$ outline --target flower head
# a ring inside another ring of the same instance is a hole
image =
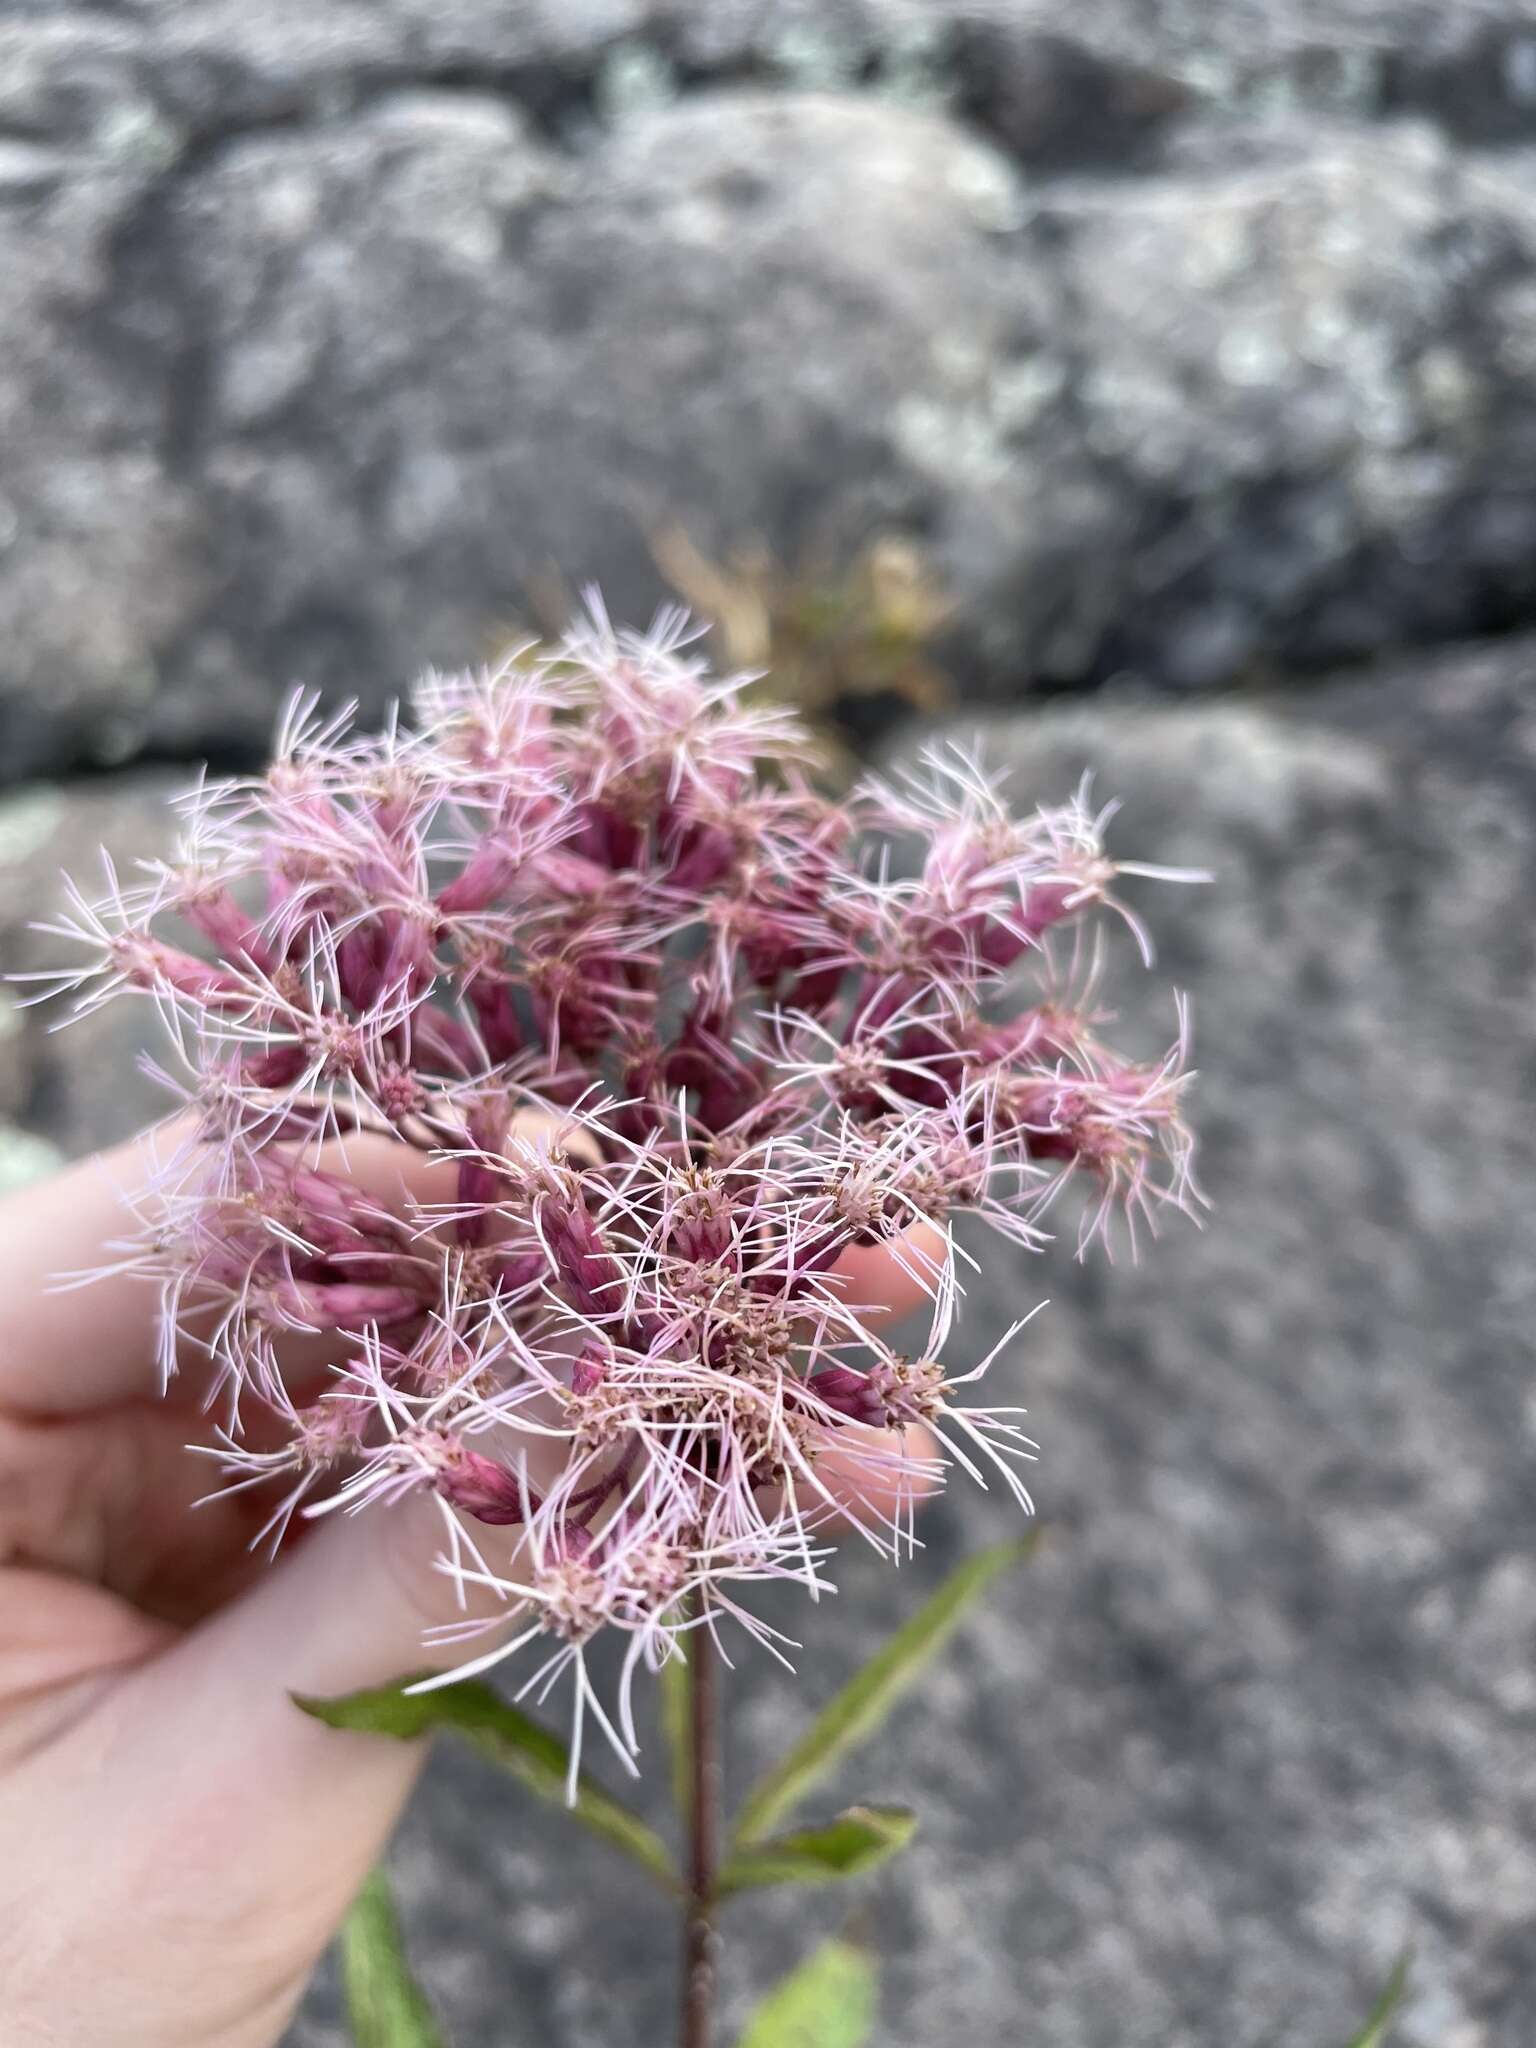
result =
[[[1188,1013],[1166,1058],[1148,1067],[1113,1052],[1052,963],[1109,906],[1116,874],[1085,789],[1063,806],[1018,817],[970,754],[931,753],[923,778],[829,802],[811,785],[807,741],[788,712],[745,707],[736,681],[711,676],[674,614],[644,637],[615,631],[598,608],[561,647],[421,686],[414,720],[369,736],[297,699],[267,775],[198,788],[186,802],[183,857],[93,901],[77,891],[55,931],[85,953],[56,979],[83,1011],[115,997],[147,996],[166,1027],[164,1078],[193,1112],[138,1209],[144,1227],[124,1257],[161,1284],[164,1363],[190,1344],[210,1352],[227,1411],[215,1452],[234,1486],[271,1489],[274,1539],[292,1513],[359,1512],[419,1491],[440,1503],[449,1571],[502,1602],[465,1671],[544,1643],[530,1686],[575,1668],[579,1698],[625,1754],[634,1746],[629,1679],[728,1616],[768,1643],[742,1589],[774,1577],[825,1590],[828,1530],[842,1517],[891,1557],[912,1543],[910,1496],[949,1469],[997,1473],[1027,1509],[1019,1467],[1033,1452],[1012,1411],[968,1405],[992,1359],[955,1374],[944,1359],[960,1292],[951,1223],[968,1212],[1031,1252],[1064,1185],[1088,1187],[1079,1246],[1199,1201],[1183,1120]],[[885,1245],[932,1302],[924,1345],[899,1351],[868,1326],[844,1254]],[[433,1194],[382,1201],[350,1169],[350,1147],[382,1136],[434,1163]],[[582,1653],[601,1630],[630,1640],[616,1725],[591,1694]],[[284,1363],[297,1334],[331,1343],[329,1384],[299,1404]],[[902,1448],[914,1422],[937,1450]]]

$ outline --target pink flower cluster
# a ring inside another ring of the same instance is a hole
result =
[[[773,1647],[739,1595],[744,1583],[787,1576],[824,1590],[828,1527],[841,1515],[892,1556],[911,1543],[910,1501],[949,1467],[998,1472],[1026,1509],[1018,1412],[964,1404],[991,1359],[955,1375],[939,1362],[959,1295],[952,1221],[969,1211],[1031,1251],[1064,1185],[1085,1187],[1080,1242],[1199,1203],[1181,1111],[1187,1031],[1150,1067],[1111,1051],[1092,1012],[1097,924],[1116,874],[1085,796],[1016,820],[967,753],[935,750],[916,777],[831,802],[812,785],[807,738],[788,711],[743,703],[739,681],[712,679],[675,615],[643,637],[613,631],[596,607],[561,647],[420,687],[414,724],[364,736],[298,702],[265,777],[202,788],[187,800],[182,858],[93,904],[77,894],[56,930],[85,945],[88,963],[60,979],[85,1009],[132,990],[155,1002],[171,1051],[157,1071],[185,1101],[124,1261],[160,1281],[165,1370],[194,1345],[213,1359],[221,1459],[234,1485],[272,1489],[274,1537],[296,1508],[351,1511],[420,1490],[442,1504],[446,1568],[473,1600],[461,1633],[492,1632],[474,1671],[542,1638],[529,1687],[546,1689],[565,1668],[622,1754],[634,1749],[629,1677],[668,1658],[687,1630],[732,1616]],[[867,1327],[850,1248],[885,1246],[929,1299],[922,1351],[898,1351]],[[590,1689],[582,1649],[603,1628],[630,1636],[615,1724]],[[357,1147],[419,1164],[408,1197],[372,1193]],[[926,1424],[917,1453],[899,1432]]]

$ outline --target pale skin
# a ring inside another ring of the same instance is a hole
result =
[[[195,1506],[214,1469],[185,1446],[210,1434],[195,1352],[161,1398],[154,1358],[154,1289],[128,1277],[61,1294],[50,1285],[58,1272],[97,1266],[126,1227],[121,1197],[144,1177],[133,1146],[99,1156],[0,1203],[0,1976],[6,2048],[271,2048],[281,2035],[313,1968],[391,1832],[424,1760],[421,1746],[328,1730],[294,1708],[291,1693],[335,1695],[430,1665],[422,1630],[460,1616],[453,1584],[434,1568],[443,1528],[430,1500],[313,1526],[273,1565],[247,1549],[266,1507],[247,1495]],[[894,1257],[874,1249],[852,1252],[843,1267],[854,1300],[882,1304],[882,1320],[920,1305],[919,1283]],[[398,1147],[354,1141],[348,1165],[378,1193],[433,1195],[432,1169]],[[932,1256],[939,1243],[925,1230],[917,1248]]]

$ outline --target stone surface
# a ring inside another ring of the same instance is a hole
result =
[[[1257,680],[1453,634],[1469,620],[1516,619],[1529,606],[1536,500],[1528,485],[1536,422],[1524,334],[1534,286],[1525,170],[1513,163],[1466,165],[1425,127],[1378,134],[1284,126],[1204,133],[1183,161],[1121,189],[1077,184],[1035,193],[1021,237],[1056,277],[1048,325],[988,370],[978,392],[979,445],[1010,479],[1035,478],[1035,494],[975,491],[961,518],[991,526],[972,535],[971,570],[993,549],[1000,574],[969,614],[983,651],[976,687],[1002,695],[1020,674],[1068,682],[1125,671],[1178,688]]]
[[[875,525],[904,522],[934,495],[885,423],[915,385],[957,408],[970,363],[943,365],[944,347],[996,332],[1005,301],[988,246],[1012,204],[1009,176],[984,147],[943,123],[855,102],[703,104],[634,123],[580,166],[552,156],[507,104],[483,94],[398,95],[321,129],[252,134],[145,197],[137,231],[116,233],[95,345],[103,380],[132,374],[146,392],[132,483],[149,518],[110,520],[97,548],[79,530],[37,532],[27,511],[0,566],[16,604],[4,756],[23,771],[70,750],[249,751],[264,735],[278,690],[297,676],[380,703],[428,661],[472,658],[551,568],[579,581],[599,565],[620,609],[653,602],[660,586],[646,535],[678,517],[697,533],[797,532],[846,545]],[[65,401],[71,374],[39,345],[36,371],[19,364],[13,408],[30,472],[42,477],[82,432]],[[120,648],[86,648],[98,611],[78,596],[89,578]],[[848,251],[826,231],[835,215],[854,239]],[[794,181],[770,167],[794,157]]]
[[[1216,104],[1424,114],[1473,142],[1528,137],[1536,93],[1536,9],[1523,0],[1283,0],[1231,0],[1217,11],[1187,0],[969,0],[583,0],[529,0],[514,9],[486,0],[335,0],[323,10],[284,0],[254,10],[227,0],[139,0],[109,13],[61,0],[10,0],[7,104],[77,113],[88,103],[142,89],[176,125],[201,135],[234,124],[314,117],[399,83],[499,83],[566,131],[633,103],[726,82],[763,82],[790,90],[868,89],[982,113],[1013,151],[1043,162],[1082,157],[1085,124],[1113,149],[1134,129]],[[1009,89],[997,74],[1101,81],[1073,134],[1042,98]]]
[[[1056,794],[1089,765],[1125,803],[1116,849],[1216,869],[1209,891],[1128,884],[1162,938],[1163,968],[1195,1001],[1205,1178],[1218,1206],[1204,1234],[1173,1230],[1141,1265],[1003,1264],[973,1287],[959,1342],[982,1352],[1023,1305],[1053,1297],[998,1373],[1043,1445],[1035,1490],[1050,1537],[1035,1565],[999,1590],[958,1649],[825,1796],[911,1796],[924,1820],[912,1857],[857,1893],[887,1973],[882,2045],[922,2048],[948,2040],[1107,2048],[1144,2041],[1275,2047],[1346,2040],[1406,1940],[1417,1950],[1402,2048],[1523,2048],[1536,2034],[1527,1903],[1536,1880],[1532,1332],[1536,943],[1526,908],[1536,883],[1536,642],[1511,640],[1276,700],[1177,709],[1097,703],[993,719],[986,734],[1025,796]],[[417,1960],[455,2041],[576,2040],[640,2048],[668,2039],[672,1930],[619,1864],[464,1758],[442,1754],[409,1818],[394,1869]],[[782,1615],[807,1643],[799,1684],[750,1664],[739,1683],[733,1739],[737,1790],[954,1559],[1010,1526],[1001,1500],[960,1489],[928,1525],[929,1556],[900,1579],[851,1557],[834,1606]],[[727,1968],[730,2016],[844,1910],[823,1896],[739,1912]],[[340,2048],[333,1982],[325,1976],[291,2035],[292,2048]],[[660,1811],[660,1768],[639,1795]]]
[[[1466,0],[1452,8],[1433,0],[1230,0],[1218,9],[1187,0],[979,0],[718,0],[706,9],[687,0],[666,0],[649,11],[648,33],[680,57],[687,75],[752,75],[817,86],[866,82],[955,104],[988,121],[1013,151],[1045,164],[1101,152],[1120,161],[1127,141],[1216,105],[1270,109],[1281,106],[1375,116],[1417,111],[1475,142],[1529,136],[1536,97],[1536,11],[1527,0]],[[1027,81],[1035,78],[1066,89],[1093,78],[1099,89],[1078,104],[1083,120],[1070,126]]]
[[[836,560],[885,532],[914,538],[958,603],[946,658],[969,693],[1000,699],[1132,673],[1154,686],[1217,687],[1520,623],[1533,615],[1536,10],[1525,0],[1437,7],[1424,0],[1083,1],[923,0],[612,0],[237,6],[226,0],[146,0],[120,9],[13,4],[0,41],[0,778],[149,756],[249,758],[296,677],[382,705],[425,662],[469,659],[594,575],[630,615],[662,594],[651,541],[676,521],[711,554],[760,538],[785,562]]]
[[[905,519],[924,495],[912,463],[892,442],[885,423],[916,384],[956,409],[969,370],[935,367],[946,344],[995,335],[1005,304],[987,243],[1010,180],[985,150],[946,125],[855,102],[702,101],[632,123],[578,167],[554,160],[495,100],[435,97],[393,101],[321,135],[254,137],[227,153],[177,215],[178,259],[199,282],[201,403],[187,446],[217,513],[215,599],[188,646],[197,682],[179,701],[194,730],[211,702],[238,701],[249,674],[296,674],[380,696],[429,660],[472,656],[542,574],[601,569],[616,609],[649,605],[660,588],[646,536],[678,517],[691,529],[800,531],[850,545],[871,526]],[[860,335],[855,405],[849,353]],[[795,159],[793,180],[763,168]]]
[[[141,1046],[158,1043],[153,1012],[122,1000],[61,1029],[68,1003],[31,1001],[41,984],[9,980],[83,959],[80,950],[32,925],[56,918],[65,908],[62,877],[68,873],[90,894],[102,887],[101,851],[105,845],[124,876],[136,860],[163,857],[170,851],[173,820],[167,801],[188,778],[146,772],[81,784],[34,784],[0,795],[0,1188],[16,1185],[70,1156],[125,1138],[165,1111],[169,1098],[134,1065]]]

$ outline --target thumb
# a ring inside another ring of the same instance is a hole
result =
[[[242,1893],[274,1939],[304,1965],[318,1955],[387,1840],[424,1760],[425,1744],[333,1730],[298,1709],[293,1694],[336,1695],[458,1660],[473,1650],[423,1646],[423,1629],[465,1617],[453,1580],[434,1565],[446,1540],[443,1518],[430,1498],[412,1497],[387,1510],[331,1520],[236,1601],[135,1673],[134,1765],[113,1776],[123,1786],[154,1786],[162,1845],[185,1859],[188,1838],[219,1846],[217,1911],[238,1913]]]

